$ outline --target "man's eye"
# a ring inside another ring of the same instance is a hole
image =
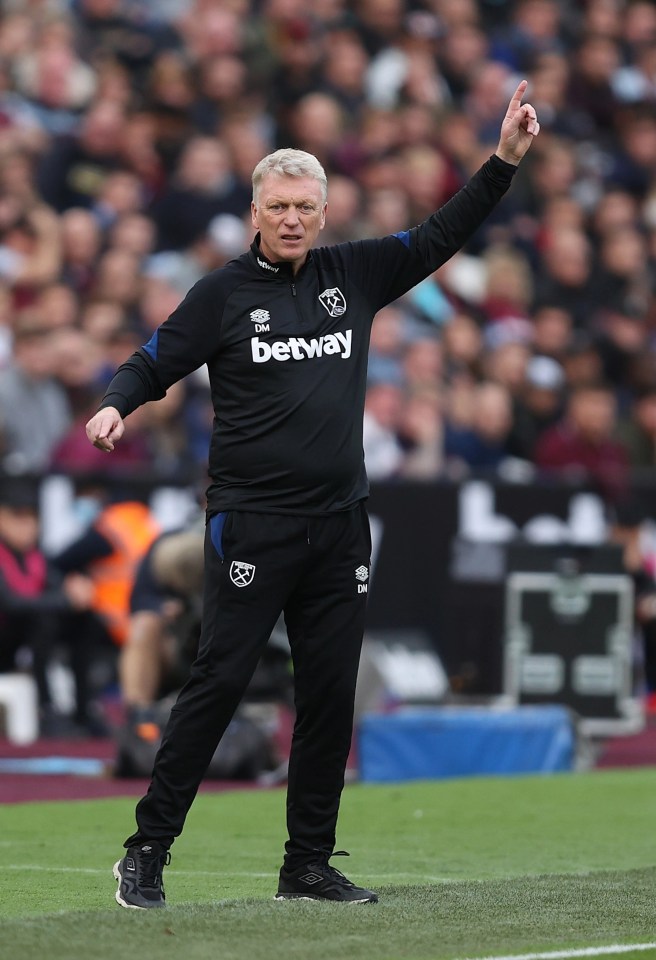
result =
[[[271,204],[270,206],[269,204],[269,209],[274,212],[278,212],[283,209],[282,204]]]
[[[301,207],[302,212],[306,213],[310,213],[313,212],[314,208],[311,204],[302,204]]]

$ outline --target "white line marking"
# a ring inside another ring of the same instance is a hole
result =
[[[574,960],[572,958],[595,957],[656,949],[656,942],[637,944],[618,944],[599,947],[594,947],[537,953],[529,953],[518,955],[493,956],[474,958],[466,958],[466,960]]]
[[[3,867],[3,869],[18,871],[30,871],[63,873],[73,873],[103,875],[107,873],[107,868],[93,868],[71,867],[56,865],[50,866],[34,864],[10,864]],[[227,877],[272,878],[278,878],[278,872],[244,872],[222,871],[203,871],[178,869],[174,868],[169,875],[190,876]]]
[[[167,876],[201,876],[227,879],[236,877],[245,878],[260,878],[269,879],[278,877],[278,872],[232,871],[228,869],[221,871],[203,871],[178,869],[173,867],[167,872]],[[35,864],[10,864],[3,867],[7,870],[22,871],[103,875],[107,873],[107,868],[89,868],[54,865],[50,866]],[[463,882],[452,878],[440,877],[426,874],[404,873],[397,872],[388,874],[376,873],[376,881],[393,881],[405,878],[412,880],[420,880],[443,884]]]

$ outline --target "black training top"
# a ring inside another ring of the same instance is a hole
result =
[[[362,427],[370,330],[375,313],[435,271],[465,243],[507,190],[516,167],[493,156],[450,201],[418,227],[391,236],[314,249],[295,277],[289,263],[268,261],[261,253],[256,239],[248,252],[201,279],[148,342],[119,368],[100,407],[115,406],[123,417],[145,402],[162,398],[169,386],[207,363],[215,417],[209,457],[208,513],[238,509],[258,512],[315,515],[350,509],[369,493],[363,456]]]

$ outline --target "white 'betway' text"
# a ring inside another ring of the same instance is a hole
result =
[[[262,363],[270,360],[285,361],[289,359],[301,360],[328,355],[338,355],[343,359],[347,359],[351,356],[352,336],[352,329],[307,340],[300,337],[291,337],[285,340],[278,340],[271,343],[261,340],[257,337],[251,338],[252,357],[254,363]]]

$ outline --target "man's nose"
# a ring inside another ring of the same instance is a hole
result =
[[[291,206],[286,210],[285,223],[288,225],[296,225],[300,220],[299,216],[298,211],[295,206]]]

